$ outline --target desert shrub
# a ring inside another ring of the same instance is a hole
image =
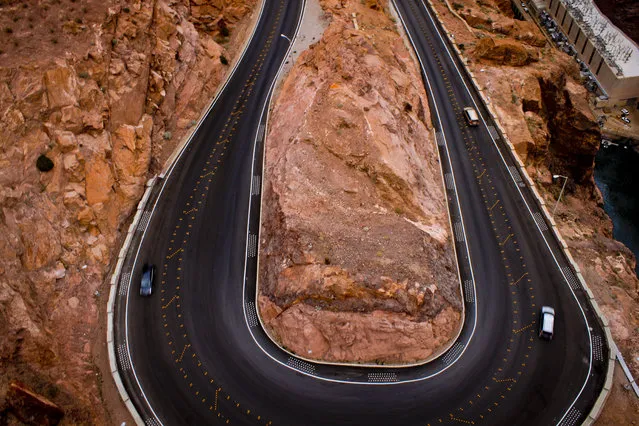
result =
[[[53,169],[54,165],[53,161],[44,154],[41,154],[37,159],[36,164],[37,169],[42,172],[47,172]]]
[[[220,62],[224,65],[228,65],[228,59],[223,55],[221,55],[220,58]]]

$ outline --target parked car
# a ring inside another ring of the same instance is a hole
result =
[[[621,114],[625,116],[629,114],[629,112],[626,108],[622,108],[621,110]]]
[[[152,293],[155,274],[155,265],[150,265],[144,264],[142,274],[140,285],[140,296],[150,296]]]
[[[629,122],[631,122],[629,118],[625,116],[623,116],[620,118],[624,123],[629,124],[631,123]]]
[[[555,311],[552,307],[546,306],[542,306],[540,314],[539,337],[546,340],[552,340],[554,332]]]

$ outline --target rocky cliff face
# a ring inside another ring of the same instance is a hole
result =
[[[454,31],[457,44],[468,58],[470,66],[482,86],[493,100],[493,106],[499,114],[501,121],[522,160],[526,163],[554,173],[568,174],[580,184],[592,185],[592,173],[595,155],[599,146],[600,132],[587,101],[587,91],[580,85],[578,70],[573,60],[568,56],[547,45],[543,35],[533,22],[520,21],[513,18],[512,11],[499,2],[485,1],[478,3],[470,1],[454,2],[453,9],[459,9],[458,18],[443,4],[436,2],[437,11],[444,17],[447,27]]]
[[[35,3],[2,2],[0,13],[2,24],[0,63],[0,300],[0,424],[5,420],[5,408],[13,404],[6,395],[10,379],[18,379],[62,407],[68,424],[108,424],[101,399],[100,374],[95,364],[105,331],[98,328],[108,295],[102,293],[110,263],[119,247],[124,225],[144,191],[144,182],[157,170],[199,115],[228,68],[219,58],[234,55],[242,38],[243,18],[251,11],[256,1],[108,1],[71,2],[43,1]],[[36,166],[37,159],[44,154],[53,164],[51,171]]]
[[[639,281],[634,272],[635,259],[627,248],[612,238],[612,224],[602,208],[602,201],[593,181],[594,156],[599,148],[601,136],[588,102],[586,92],[579,82],[579,73],[573,59],[551,47],[537,47],[534,41],[542,36],[540,32],[531,26],[532,37],[526,41],[514,34],[505,35],[498,29],[510,26],[513,21],[511,12],[499,1],[483,0],[477,3],[467,0],[458,0],[456,8],[466,10],[468,15],[478,15],[490,17],[491,24],[480,28],[467,22],[463,22],[439,1],[434,2],[447,28],[454,33],[456,42],[462,45],[470,66],[492,104],[508,136],[548,205],[554,206],[563,181],[553,181],[552,174],[561,174],[569,177],[565,198],[558,206],[555,218],[572,254],[610,324],[613,336],[635,376],[639,375]],[[604,412],[600,424],[626,424],[636,417],[636,399],[620,387],[622,380],[617,382],[609,405],[616,408]],[[496,44],[508,45],[519,39],[539,60],[530,64],[507,62],[486,56],[482,47],[488,38],[495,39]]]
[[[374,1],[363,3],[327,0],[320,3],[331,20],[321,40],[302,54],[285,81],[271,118],[271,130],[267,140],[259,289],[259,311],[270,334],[287,349],[306,358],[338,362],[405,363],[427,359],[455,337],[460,325],[461,305],[456,265],[450,239],[445,199],[424,89],[419,73],[384,4]],[[359,28],[354,28],[353,15]]]

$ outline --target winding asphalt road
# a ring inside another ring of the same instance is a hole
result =
[[[259,230],[260,181],[266,105],[276,75],[290,45],[280,34],[294,35],[305,3],[300,0],[266,0],[253,38],[235,73],[175,166],[158,187],[134,239],[134,250],[126,261],[116,301],[115,347],[123,383],[147,425],[262,424],[299,425],[424,425],[433,424],[574,425],[584,419],[602,389],[609,351],[601,328],[554,237],[547,228],[528,188],[524,185],[505,146],[489,120],[474,128],[467,127],[461,114],[464,106],[476,104],[483,117],[489,117],[473,91],[467,89],[467,79],[421,0],[399,0],[395,3],[423,68],[447,192],[465,299],[465,325],[459,339],[444,356],[426,365],[406,368],[342,367],[310,363],[291,356],[270,342],[255,315],[256,242]],[[540,306],[553,305],[557,312],[555,339],[547,343],[535,337]],[[159,266],[154,296],[145,299],[137,295],[142,265],[147,262]]]

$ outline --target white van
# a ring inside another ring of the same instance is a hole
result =
[[[552,340],[554,332],[554,326],[555,312],[553,308],[548,306],[543,306],[541,309],[540,316],[539,337],[548,340]]]
[[[464,110],[464,115],[467,121],[470,126],[477,126],[479,123],[479,117],[475,109],[471,107],[465,107]]]

